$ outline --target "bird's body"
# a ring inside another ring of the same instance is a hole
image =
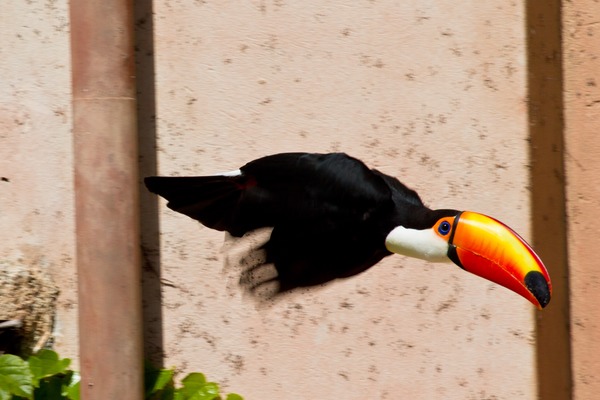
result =
[[[448,247],[450,231],[442,233],[441,221],[446,221],[445,225],[457,224],[461,213],[456,210],[432,210],[425,206],[418,195],[395,178],[369,168],[361,161],[345,154],[284,153],[259,158],[230,173],[197,177],[146,177],[146,184],[149,190],[167,198],[169,208],[194,218],[209,228],[228,232],[237,237],[264,226],[273,228],[269,241],[265,244],[266,262],[275,265],[280,291],[319,284],[360,273],[394,252],[437,261],[451,259],[462,266],[454,250],[454,259]],[[420,235],[422,239],[412,240]]]

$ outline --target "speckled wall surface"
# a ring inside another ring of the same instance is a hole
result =
[[[346,151],[415,188],[428,205],[480,211],[499,218],[529,238],[528,162],[523,4],[502,2],[416,2],[373,1],[332,3],[268,1],[221,2],[168,0],[154,4],[158,172],[165,175],[206,174],[231,170],[256,157],[280,151]],[[294,293],[271,305],[256,304],[237,288],[236,266],[223,264],[232,257],[223,251],[223,234],[205,229],[186,217],[171,212],[160,201],[160,259],[152,266],[162,269],[163,302],[162,321],[148,321],[148,337],[157,345],[164,344],[165,364],[189,372],[198,370],[249,399],[343,398],[347,399],[448,398],[534,399],[536,395],[534,354],[533,307],[517,295],[449,265],[434,265],[397,256],[356,277],[305,292]],[[76,334],[69,51],[67,3],[49,1],[9,2],[3,6],[0,48],[0,177],[0,253],[4,261],[41,265],[61,282],[56,347],[64,356],[77,357]],[[144,250],[156,255],[156,247]]]
[[[55,343],[68,356],[77,357],[77,302],[74,251],[74,227],[70,79],[69,39],[67,1],[22,1],[3,2],[0,20],[0,137],[0,240],[0,261],[16,269],[29,267],[47,274],[60,284],[61,293],[56,305],[57,311]]]
[[[598,248],[600,207],[600,141],[598,137],[598,129],[600,125],[600,56],[598,16],[600,12],[600,4],[592,1],[565,2],[563,24],[565,81],[565,131],[566,153],[565,162],[568,175],[567,188],[570,239],[568,248],[570,257],[571,321],[574,370],[574,399],[596,398],[600,389],[600,347],[598,339],[600,335],[600,275],[596,252]]]
[[[477,210],[498,217],[528,237],[528,176],[523,4],[432,2],[230,2],[168,1],[155,4],[155,23],[158,154],[158,172],[167,175],[207,174],[231,170],[254,158],[279,151],[345,151],[400,179],[418,191],[429,206]],[[531,305],[514,294],[449,265],[435,265],[395,256],[357,277],[287,297],[269,306],[256,305],[237,289],[235,267],[224,267],[223,236],[167,209],[159,203],[162,278],[164,283],[163,338],[167,365],[179,365],[184,371],[203,370],[230,390],[245,394],[249,399],[344,398],[474,398],[535,398],[534,338]]]

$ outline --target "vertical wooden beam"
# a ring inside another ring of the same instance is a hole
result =
[[[592,0],[563,1],[564,102],[567,187],[567,200],[571,297],[571,330],[573,353],[573,370],[574,398],[579,400],[597,398],[600,391],[600,271],[598,264],[598,253],[600,246],[600,142],[599,136],[600,126],[600,4]]]
[[[529,104],[532,210],[533,245],[548,267],[553,283],[553,297],[549,307],[536,314],[538,388],[539,398],[543,400],[571,400],[572,390],[570,330],[569,282],[566,217],[563,128],[563,82],[561,36],[561,0],[529,0],[526,4],[527,8],[528,82]]]
[[[131,0],[72,0],[70,3],[75,169],[77,255],[78,272],[81,387],[82,400],[141,399],[143,395],[143,358],[142,354],[138,196],[136,115],[133,32],[133,4]]]

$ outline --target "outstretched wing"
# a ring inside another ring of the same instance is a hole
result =
[[[362,162],[345,154],[283,153],[260,158],[241,167],[239,175],[196,177],[146,177],[148,189],[166,198],[170,208],[194,218],[210,228],[227,231],[236,236],[261,227],[274,227],[271,237],[264,247],[267,253],[266,263],[274,263],[277,273],[280,291],[324,283],[336,278],[351,276],[365,270],[389,254],[384,245],[386,227],[396,208],[393,196],[398,190],[397,185],[412,193],[395,179],[370,169]]]
[[[348,221],[366,221],[378,210],[392,205],[390,189],[381,177],[371,171],[360,161],[340,153],[331,154],[283,153],[257,159],[240,168],[241,174],[197,177],[147,177],[145,182],[149,190],[167,199],[169,208],[189,216],[214,229],[227,231],[239,237],[248,231],[262,227],[293,224],[299,221],[328,221],[332,224],[339,224]]]

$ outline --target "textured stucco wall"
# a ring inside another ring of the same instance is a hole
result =
[[[155,23],[158,154],[159,173],[167,175],[206,174],[234,169],[253,158],[280,151],[345,151],[396,177],[418,191],[430,206],[475,210],[494,215],[528,237],[529,225],[527,134],[523,3],[491,2],[296,2],[274,1],[224,2],[170,0],[155,3]],[[392,257],[358,277],[287,297],[269,306],[257,306],[237,289],[235,267],[224,267],[223,236],[165,208],[160,202],[160,264],[164,286],[163,337],[166,365],[179,365],[184,371],[203,370],[230,390],[241,392],[251,399],[278,398],[479,398],[530,399],[535,397],[533,306],[514,294],[450,266]]]
[[[0,253],[0,261],[15,268],[33,267],[49,275],[60,287],[61,292],[57,304],[56,346],[66,357],[75,357],[77,353],[77,340],[73,216],[70,74],[68,18],[66,1],[33,1],[25,2],[9,0],[3,3],[0,15],[0,148]]]
[[[565,96],[565,130],[568,214],[571,302],[571,320],[574,399],[588,399],[597,397],[600,390],[600,345],[598,341],[600,334],[600,275],[596,253],[600,231],[597,222],[600,217],[600,142],[597,129],[600,125],[600,48],[599,44],[600,30],[598,20],[600,9],[598,2],[588,1],[565,2],[563,21],[564,86]]]
[[[336,3],[268,1],[225,2],[168,0],[154,4],[158,161],[160,174],[201,174],[230,170],[258,156],[280,151],[346,151],[399,178],[419,192],[430,206],[472,209],[493,215],[528,237],[529,225],[527,134],[523,4],[500,2],[340,2]],[[324,398],[536,398],[532,306],[511,292],[447,265],[436,265],[394,256],[358,277],[287,297],[270,306],[257,305],[238,291],[235,266],[224,268],[223,234],[206,230],[189,219],[168,210],[160,203],[160,259],[149,257],[162,272],[163,301],[162,320],[147,321],[148,337],[164,347],[166,366],[177,365],[184,372],[199,370],[249,399]],[[3,5],[0,47],[0,177],[0,257],[3,261],[43,267],[62,285],[58,305],[57,348],[64,356],[77,357],[76,330],[68,16],[66,1],[36,0],[24,3],[10,0]],[[156,249],[146,248],[145,255],[156,255]]]

